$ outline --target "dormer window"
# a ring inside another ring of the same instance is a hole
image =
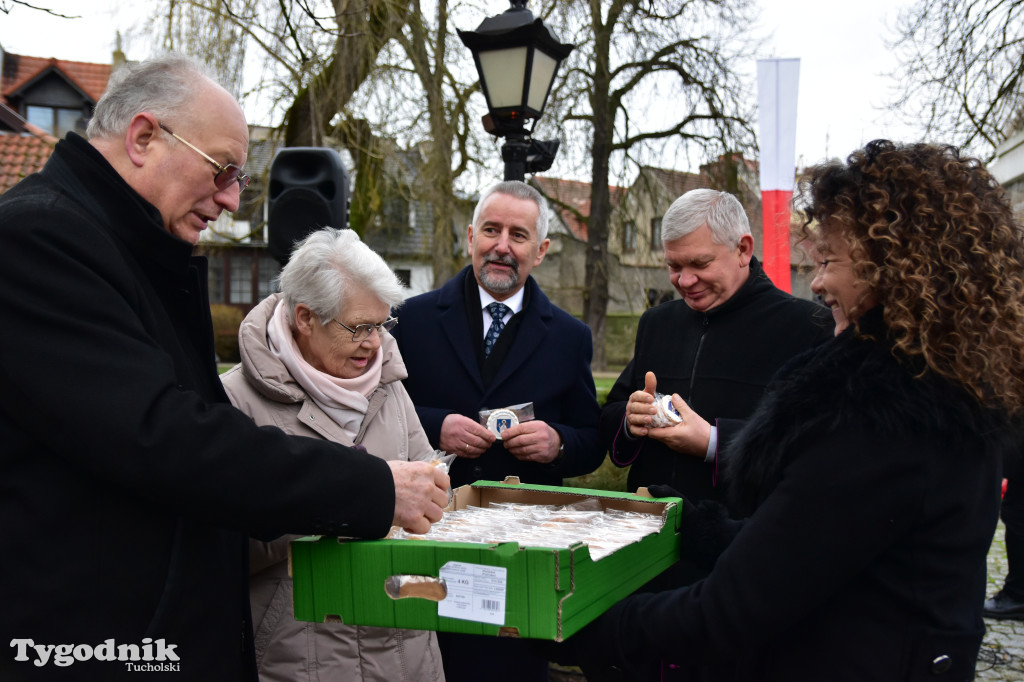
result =
[[[28,122],[61,139],[69,131],[83,132],[81,110],[77,109],[34,105],[26,105],[26,118]]]

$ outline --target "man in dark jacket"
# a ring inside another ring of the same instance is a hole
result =
[[[603,454],[597,443],[598,404],[591,370],[592,342],[589,327],[551,303],[529,272],[543,261],[547,248],[547,203],[536,190],[522,182],[510,181],[489,188],[479,202],[467,236],[473,262],[438,289],[407,300],[400,311],[400,323],[393,332],[410,373],[405,383],[431,444],[459,456],[450,468],[453,485],[517,476],[525,483],[561,485],[563,478],[586,474],[599,467]],[[522,421],[503,432],[501,440],[480,421],[480,410],[502,408],[532,402],[535,419]],[[500,304],[499,321],[494,323],[488,310]]]
[[[695,189],[678,198],[662,218],[662,237],[670,281],[683,299],[664,303],[645,312],[638,325],[633,357],[610,391],[600,419],[600,434],[614,464],[629,467],[628,489],[664,483],[683,494],[690,504],[709,499],[722,500],[721,487],[716,488],[719,454],[758,405],[773,374],[791,358],[833,337],[834,326],[824,306],[795,298],[773,286],[753,254],[753,240],[745,210],[733,195],[709,189]],[[707,574],[706,564],[684,559],[648,583],[641,591],[654,592],[693,583]],[[680,396],[685,402],[678,425],[655,427],[655,393]],[[699,679],[703,671],[679,671],[681,678]]]
[[[425,532],[446,501],[446,477],[426,463],[392,463],[327,442],[287,436],[276,428],[259,428],[230,405],[216,374],[204,260],[190,255],[201,231],[224,210],[234,211],[248,179],[240,170],[247,154],[248,130],[239,105],[191,61],[173,56],[123,67],[114,74],[89,126],[89,141],[71,133],[59,143],[45,168],[0,197],[0,286],[5,291],[0,316],[0,545],[5,553],[0,565],[0,680],[138,680],[150,672],[180,671],[189,680],[256,680],[248,602],[247,535],[275,536],[284,532],[380,537],[395,523]]]
[[[400,323],[393,332],[410,373],[405,383],[429,440],[434,446],[459,455],[450,468],[453,486],[516,475],[525,483],[561,485],[562,479],[596,470],[604,454],[597,446],[598,405],[591,371],[592,343],[589,328],[550,302],[529,272],[541,263],[547,250],[547,204],[537,191],[524,183],[512,181],[496,185],[482,195],[467,235],[473,262],[438,289],[407,300],[400,311]],[[547,662],[530,651],[521,639],[438,633],[448,682],[487,680],[523,682],[547,680]],[[535,419],[523,421],[502,431],[502,440],[478,420],[481,409],[497,409],[532,402]]]
[[[825,307],[793,297],[773,286],[753,254],[753,240],[746,215],[738,199],[724,192],[698,188],[679,197],[664,215],[662,224],[665,259],[672,284],[682,297],[646,311],[639,322],[633,357],[611,389],[600,419],[601,437],[616,465],[631,466],[627,482],[631,490],[652,484],[669,484],[692,501],[716,498],[715,475],[718,452],[759,403],[769,379],[788,359],[833,337],[834,327]],[[654,393],[678,394],[688,405],[681,424],[668,428],[652,428]]]

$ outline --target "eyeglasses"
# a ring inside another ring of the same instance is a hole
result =
[[[176,134],[161,122],[158,122],[159,127],[183,144],[200,155],[217,169],[213,182],[219,191],[226,189],[234,182],[238,183],[240,192],[246,188],[251,178],[234,164],[222,165],[208,155],[180,136]]]
[[[352,338],[353,342],[359,343],[367,339],[373,331],[377,332],[378,336],[384,331],[390,331],[398,324],[398,317],[391,317],[378,324],[359,324],[355,328],[351,328],[337,320],[331,319],[346,330],[352,333]]]

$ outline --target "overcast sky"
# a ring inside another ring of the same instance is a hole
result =
[[[797,165],[802,166],[836,156],[842,157],[870,140],[882,137],[904,141],[917,140],[921,130],[901,125],[892,114],[884,111],[885,104],[892,96],[893,80],[886,75],[896,68],[895,56],[886,49],[885,40],[892,37],[898,10],[910,6],[909,0],[858,0],[854,2],[808,2],[804,0],[762,0],[762,28],[774,35],[769,48],[772,57],[801,59],[797,129]]]
[[[884,75],[895,68],[895,58],[886,50],[884,42],[895,22],[897,10],[908,5],[910,0],[859,0],[855,2],[809,2],[805,0],[762,0],[761,33],[773,33],[764,56],[801,59],[797,131],[797,166],[802,166],[836,156],[843,156],[871,139],[882,137],[903,140],[917,139],[921,132],[896,123],[893,116],[880,109],[891,95],[892,81]],[[81,15],[81,19],[60,19],[15,5],[9,14],[0,13],[0,43],[8,52],[81,61],[109,63],[115,42],[115,32],[120,29],[126,37],[125,49],[130,59],[144,58],[148,52],[137,37],[130,37],[130,29],[144,13],[143,3],[130,0],[34,0],[33,4],[50,7],[70,15]],[[495,15],[508,8],[507,0],[492,0]]]

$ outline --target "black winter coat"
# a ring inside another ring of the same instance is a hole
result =
[[[752,514],[705,581],[666,593],[635,595],[621,601],[587,630],[582,640],[601,641],[603,658],[629,670],[630,679],[671,679],[672,664],[730,660],[740,663],[735,680],[836,681],[971,680],[984,629],[981,611],[986,587],[986,556],[999,515],[1001,460],[1019,436],[999,412],[986,410],[962,390],[931,375],[916,379],[917,369],[897,362],[886,343],[856,336],[851,328],[778,379],[735,443],[725,473],[735,508]],[[880,311],[874,310],[861,320],[876,338],[885,338]]]
[[[713,482],[715,469],[696,456],[674,452],[667,446],[651,439],[629,439],[620,431],[629,394],[643,389],[645,372],[653,371],[658,379],[657,390],[663,394],[678,393],[694,411],[713,425],[718,424],[720,449],[758,404],[771,378],[790,358],[833,338],[834,323],[828,310],[818,304],[794,297],[774,287],[755,257],[750,263],[750,273],[746,282],[728,301],[706,312],[693,311],[683,300],[671,301],[646,311],[639,322],[633,358],[619,377],[608,396],[600,418],[600,438],[616,464],[630,466],[628,490],[652,484],[667,484],[684,493],[689,500],[720,499]]]
[[[248,603],[247,535],[292,532],[378,537],[387,532],[394,512],[394,484],[385,461],[323,441],[290,437],[273,428],[259,428],[228,404],[215,368],[204,259],[191,258],[191,245],[167,233],[157,210],[133,191],[91,145],[73,134],[59,144],[45,168],[0,197],[0,467],[0,680],[146,680],[122,661],[72,660],[70,665],[36,665],[35,645],[145,645],[161,640],[177,657],[155,663],[178,664],[177,672],[156,673],[184,680],[255,680]],[[27,655],[18,658],[17,638]]]

